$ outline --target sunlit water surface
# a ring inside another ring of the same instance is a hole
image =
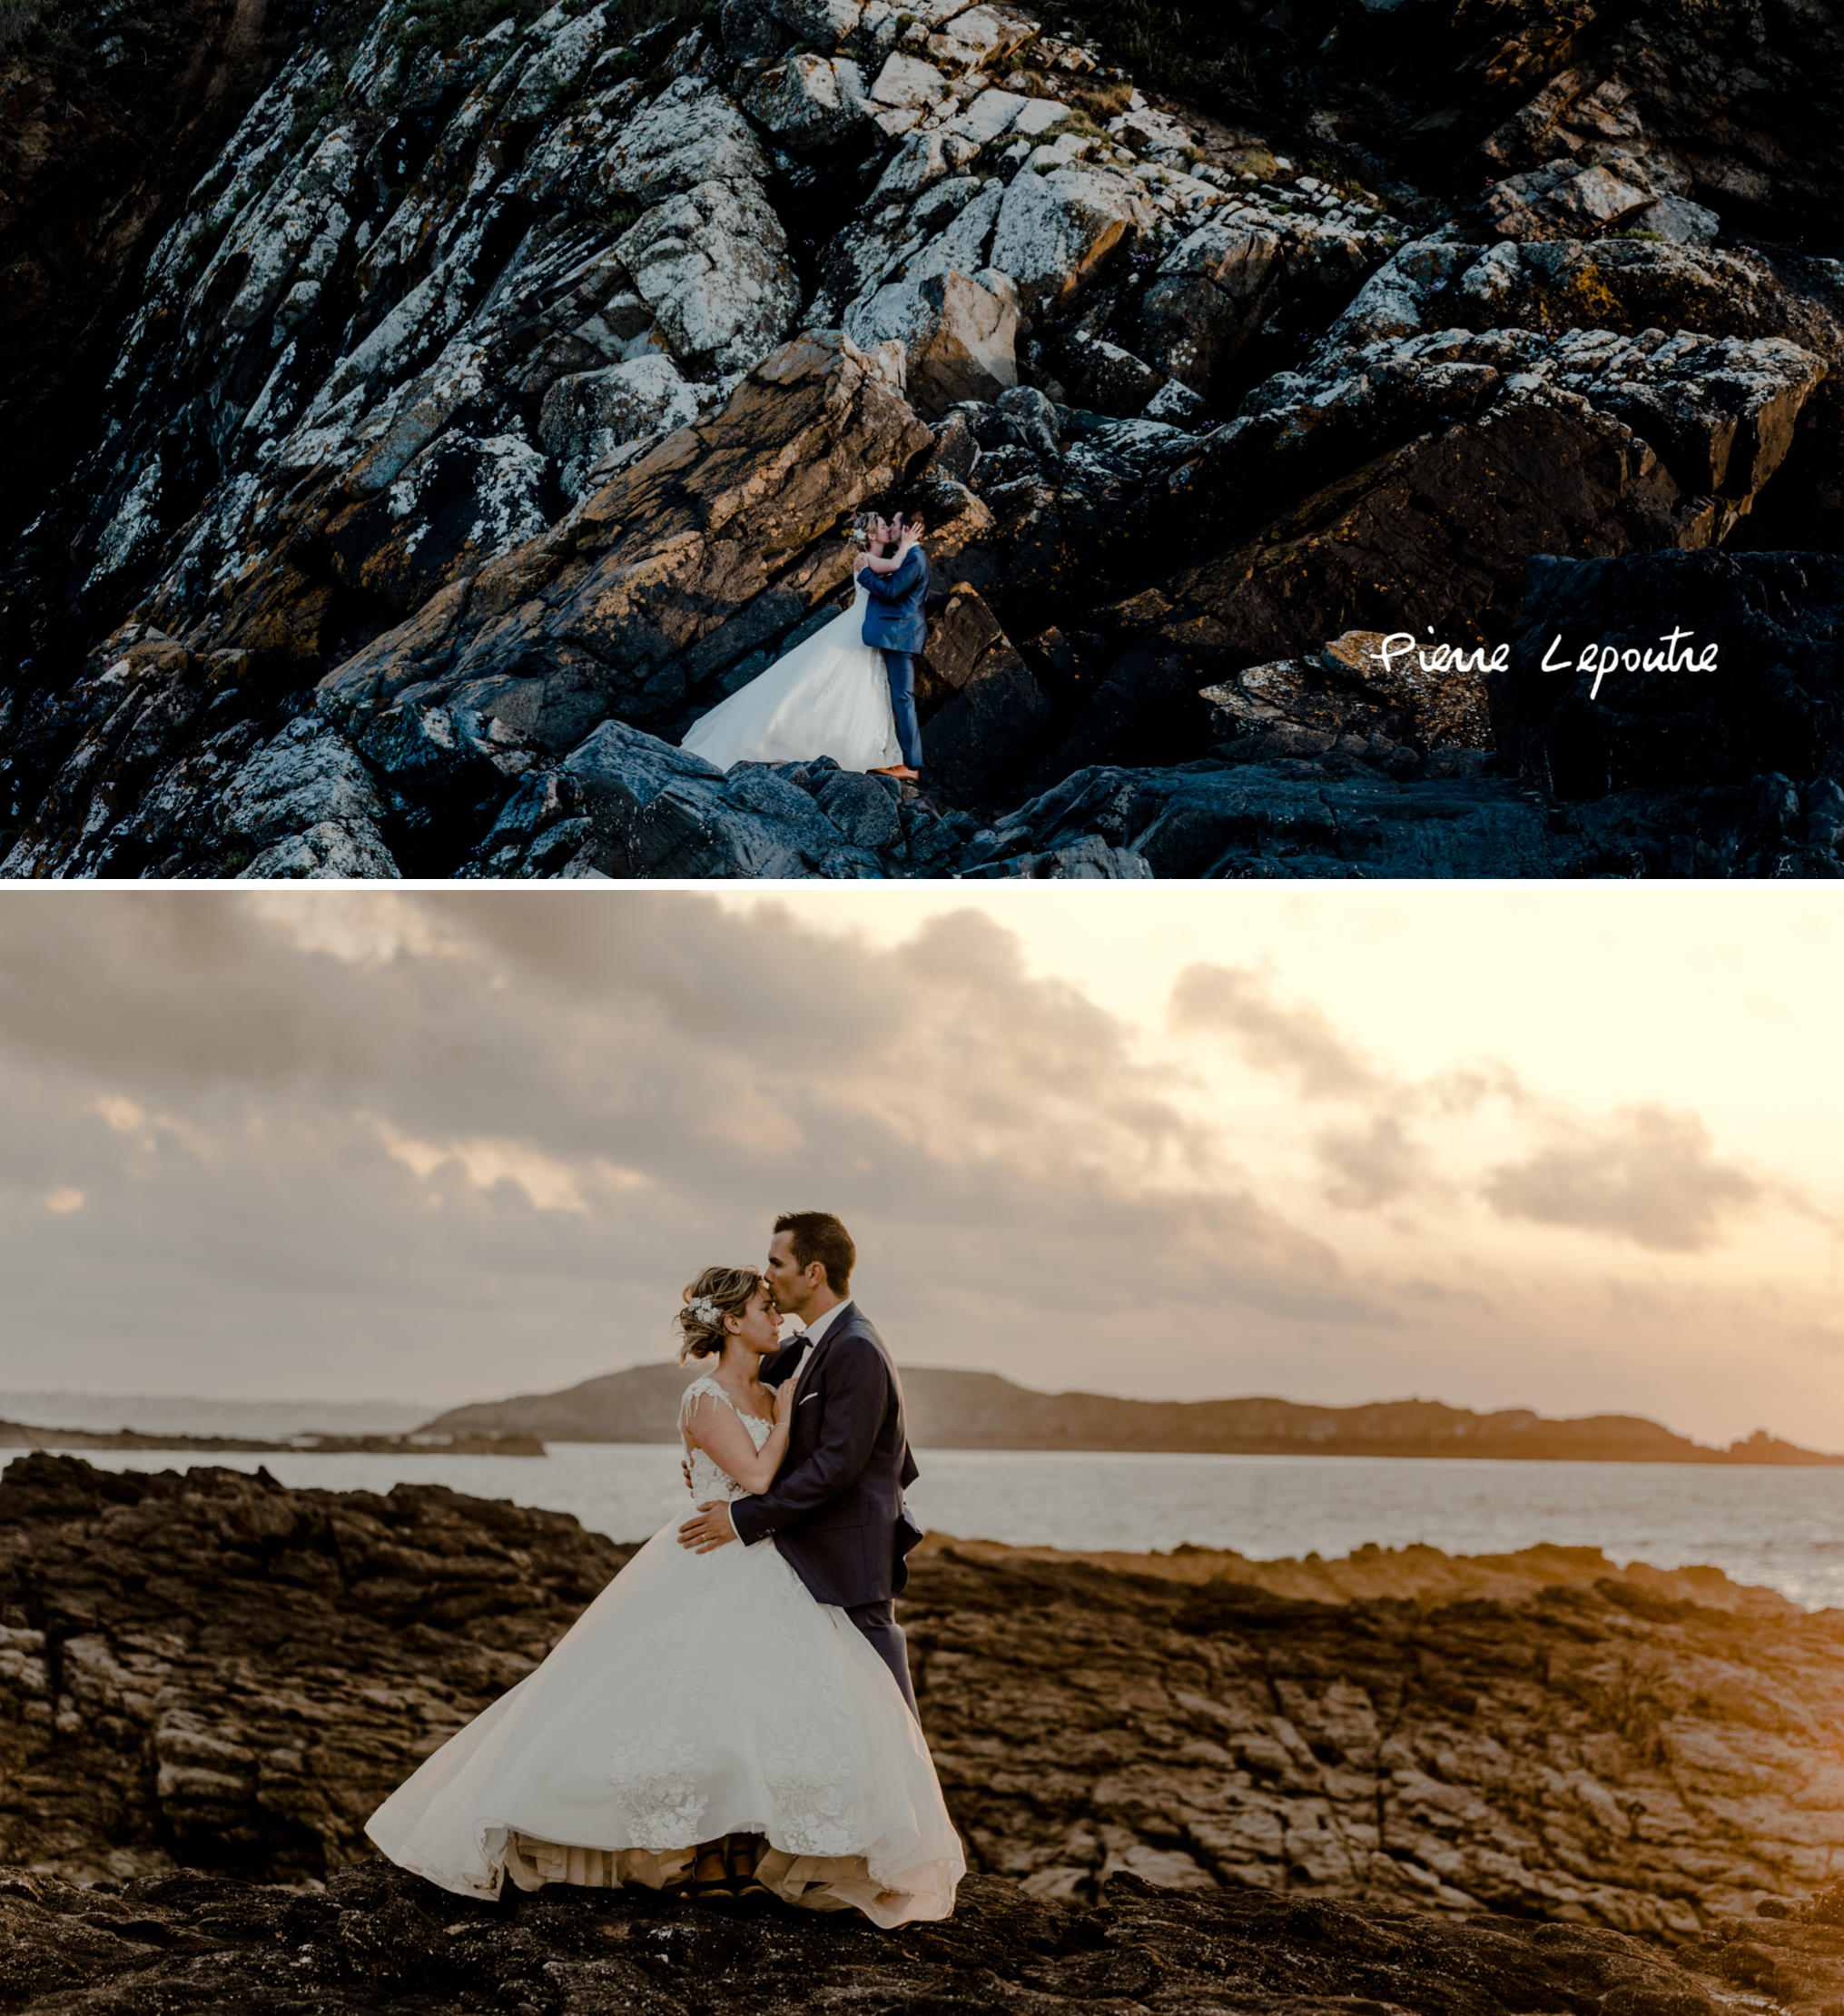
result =
[[[1182,1543],[1236,1550],[1250,1557],[1342,1556],[1370,1541],[1391,1547],[1423,1542],[1451,1553],[1500,1553],[1538,1544],[1599,1547],[1622,1566],[1637,1559],[1663,1568],[1709,1563],[1741,1582],[1769,1585],[1811,1608],[1844,1604],[1844,1470],[1677,1465],[1045,1452],[924,1451],[910,1506],[926,1526],[956,1536],[1081,1550],[1166,1551]],[[263,1464],[284,1485],[384,1492],[399,1480],[442,1483],[465,1493],[572,1512],[585,1526],[623,1541],[645,1537],[688,1506],[672,1446],[555,1443],[547,1457],[318,1455],[223,1456],[216,1462],[251,1471]],[[85,1459],[122,1470],[183,1468],[198,1459],[184,1453],[104,1451]]]

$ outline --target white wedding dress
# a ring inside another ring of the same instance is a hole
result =
[[[900,766],[903,760],[895,726],[883,652],[862,642],[869,591],[859,582],[852,607],[695,722],[680,746],[725,770],[741,762],[784,763],[831,756],[844,770],[866,771]]]
[[[497,1897],[505,1875],[528,1891],[548,1882],[658,1888],[688,1873],[694,1845],[735,1832],[766,1835],[757,1873],[786,1902],[824,1910],[857,1906],[881,1926],[948,1917],[966,1863],[924,1740],[889,1670],[841,1608],[817,1604],[772,1543],[728,1543],[700,1556],[677,1543],[677,1517],[654,1535],[537,1667],[432,1755],[367,1822],[369,1837],[393,1862],[464,1896]],[[691,1450],[693,1503],[745,1496],[700,1448]],[[714,1379],[699,1378],[685,1393],[731,1403]],[[773,1425],[738,1413],[759,1448]]]

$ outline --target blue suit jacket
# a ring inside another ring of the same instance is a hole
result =
[[[925,648],[927,634],[924,606],[931,578],[928,562],[920,547],[914,547],[893,574],[859,574],[871,597],[864,618],[863,642],[868,646],[907,654],[919,653]]]
[[[902,1488],[919,1474],[909,1450],[901,1383],[885,1345],[854,1302],[819,1343],[796,1401],[784,1464],[768,1492],[732,1501],[731,1515],[738,1537],[747,1545],[770,1537],[817,1601],[849,1608],[892,1596],[908,1580],[904,1556],[922,1536],[902,1507]],[[765,1360],[760,1376],[770,1385],[794,1375],[806,1342],[798,1337]]]

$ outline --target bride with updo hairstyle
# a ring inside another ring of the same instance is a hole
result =
[[[754,1269],[709,1267],[684,1290],[676,1323],[681,1337],[679,1360],[717,1359],[715,1372],[693,1381],[681,1402],[680,1430],[694,1467],[698,1449],[746,1495],[760,1495],[772,1483],[785,1455],[794,1396],[792,1379],[777,1392],[759,1380],[761,1360],[779,1349],[781,1319],[763,1274]],[[745,1421],[769,1422],[770,1431],[759,1448]]]
[[[682,1290],[683,1306],[674,1319],[681,1338],[678,1361],[717,1355],[723,1350],[730,1337],[723,1319],[732,1315],[741,1320],[751,1299],[762,1286],[763,1277],[757,1269],[709,1267]]]
[[[459,1895],[496,1899],[507,1876],[528,1892],[551,1883],[616,1888],[631,1883],[765,1907],[773,1901],[819,1910],[853,1910],[881,1927],[948,1917],[965,1863],[923,1736],[889,1669],[843,1609],[817,1601],[774,1545],[724,1545],[701,1554],[679,1544],[676,1511],[579,1617],[540,1665],[432,1754],[367,1823],[370,1838],[393,1862]],[[674,1321],[680,1364],[699,1361],[678,1413],[694,1504],[762,1495],[785,1458],[798,1375],[774,1389],[760,1381],[762,1361],[778,1348],[781,1318],[764,1274],[751,1268],[705,1267],[684,1290]]]

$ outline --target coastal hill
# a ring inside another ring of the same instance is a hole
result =
[[[280,1441],[243,1437],[165,1433],[124,1428],[115,1431],[28,1425],[0,1418],[0,1448],[179,1452],[200,1457],[229,1453],[422,1456],[489,1455],[541,1457],[546,1453],[542,1442],[528,1435],[459,1434],[450,1436],[419,1436],[309,1434]]]
[[[917,1368],[902,1372],[912,1440],[918,1448],[1030,1450],[1042,1449],[1804,1465],[1844,1465],[1844,1457],[1809,1451],[1759,1431],[1722,1450],[1699,1444],[1643,1418],[1618,1414],[1553,1420],[1524,1408],[1482,1414],[1421,1398],[1333,1408],[1263,1397],[1188,1402],[1139,1400],[1081,1392],[1048,1395],[986,1372]],[[535,1435],[552,1441],[670,1442],[677,1438],[677,1408],[689,1374],[676,1364],[639,1365],[551,1393],[451,1408],[426,1424],[422,1433]]]

